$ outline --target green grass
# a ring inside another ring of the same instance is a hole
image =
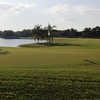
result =
[[[0,48],[0,100],[100,100],[100,40],[98,39],[80,39],[72,38],[74,39],[67,38],[69,39],[61,38],[56,38],[54,42],[54,45],[48,47],[40,44],[36,45],[37,44],[32,44],[26,45],[22,47],[16,48]]]

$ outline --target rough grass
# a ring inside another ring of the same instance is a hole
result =
[[[3,100],[100,100],[100,40],[98,39],[80,39],[72,38],[74,39],[57,38],[59,39],[55,39],[54,44],[50,46],[49,47],[42,44],[35,45],[31,44],[29,45],[25,45],[24,48],[18,47],[20,48],[1,48],[0,52],[0,99]],[[9,52],[5,54],[1,52]]]

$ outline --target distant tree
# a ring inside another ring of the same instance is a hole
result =
[[[79,31],[73,28],[65,30],[58,30],[54,29],[57,27],[49,24],[48,25],[47,27],[42,27],[42,25],[34,25],[36,26],[32,29],[25,29],[21,31],[15,31],[17,32],[10,30],[8,30],[0,31],[0,37],[3,38],[13,38],[11,39],[15,38],[26,37],[31,37],[31,35],[34,39],[39,41],[40,39],[44,40],[42,39],[48,40],[48,43],[52,43],[53,42],[53,38],[56,37],[75,37],[79,38],[77,37],[92,38],[100,38],[100,26],[97,26],[93,28],[88,27],[84,28],[84,29],[83,31]]]
[[[3,30],[2,37],[5,38],[17,38],[17,36],[16,36],[14,31],[10,30],[5,30],[4,32]]]
[[[76,29],[72,28],[70,29],[65,30],[64,35],[64,36],[69,37],[74,37],[78,36],[78,31]]]
[[[99,26],[95,26],[97,27],[94,27],[91,31],[93,35],[93,37],[95,37],[100,38],[100,27]]]
[[[76,29],[72,28],[70,30],[70,34],[72,34],[72,36],[76,36],[78,32]]]
[[[98,26],[97,26],[93,28],[85,28],[82,33],[83,33],[83,37],[88,37],[95,38],[99,38],[100,36],[100,27]]]
[[[100,32],[100,27],[98,26],[97,26],[93,28],[92,31],[99,32]]]
[[[82,37],[91,37],[91,30],[92,30],[89,26],[88,28],[84,28],[83,32],[82,33]]]
[[[28,30],[25,29],[20,32],[20,36],[25,37],[31,37],[32,35],[32,30],[26,29]]]

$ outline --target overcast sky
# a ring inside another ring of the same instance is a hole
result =
[[[57,26],[57,28],[61,29],[65,29],[73,27],[74,28],[78,29],[82,29],[85,27],[93,27],[99,25],[100,25],[100,0],[0,0],[0,30],[6,30],[10,29],[15,30],[28,29],[28,28],[30,29],[34,27],[34,25],[39,24],[41,24],[45,26],[49,23],[50,23]]]

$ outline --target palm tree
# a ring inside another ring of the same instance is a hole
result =
[[[49,23],[48,26],[43,28],[42,29],[42,25],[35,25],[34,29],[32,31],[33,35],[32,33],[32,36],[34,40],[38,40],[38,43],[40,39],[44,39],[48,40],[48,42],[49,44],[53,42],[53,34],[52,33],[53,29],[57,26],[51,26]]]
[[[48,32],[48,39],[49,43],[53,42],[53,36],[52,32],[55,27],[56,29],[56,26],[55,25],[51,26],[49,23],[47,28]]]
[[[41,35],[42,25],[35,25],[34,29],[32,31],[33,35],[32,33],[32,36],[34,40],[38,40],[38,43],[41,38]]]

